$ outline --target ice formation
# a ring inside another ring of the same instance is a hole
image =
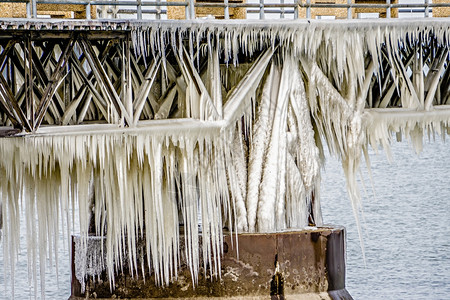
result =
[[[140,91],[132,91],[137,100],[131,107],[140,113],[128,115],[128,127],[115,124],[41,127],[34,133],[18,137],[0,139],[0,196],[2,207],[4,261],[13,275],[19,240],[19,213],[21,209],[26,212],[29,262],[32,271],[38,259],[42,270],[58,243],[58,225],[63,218],[69,229],[77,205],[80,228],[77,256],[80,263],[90,256],[91,263],[78,269],[77,279],[98,275],[98,258],[85,254],[91,214],[95,219],[95,234],[105,237],[105,264],[111,283],[124,262],[135,276],[152,269],[157,284],[168,285],[177,275],[177,268],[180,263],[180,239],[184,238],[184,253],[195,285],[200,271],[200,255],[204,258],[204,269],[216,276],[220,276],[220,259],[224,226],[235,232],[271,232],[322,224],[320,209],[320,168],[323,163],[323,142],[342,162],[356,218],[361,207],[356,179],[362,155],[368,146],[388,148],[393,133],[400,133],[414,141],[418,150],[425,130],[441,133],[447,130],[450,114],[446,99],[436,104],[433,97],[438,84],[431,78],[426,91],[416,81],[411,82],[398,54],[407,42],[432,39],[443,48],[448,48],[450,41],[450,22],[446,20],[410,22],[374,22],[369,25],[354,22],[280,22],[262,23],[180,22],[140,23],[130,26],[135,53],[154,56],[153,68],[163,68],[168,76],[184,83],[168,92],[153,120],[140,121],[139,117],[151,88],[151,81]],[[399,106],[389,105],[389,95],[376,102],[367,93],[378,77],[385,76],[382,61],[388,61],[392,67],[388,71],[395,84],[388,92],[399,94]],[[165,57],[168,47],[172,48],[180,65],[181,77],[177,79]],[[185,118],[166,119],[175,99],[180,102]],[[198,58],[202,50],[209,56],[206,75],[197,74]],[[436,65],[438,79],[449,64],[448,49]],[[139,239],[145,239],[147,264],[143,266],[136,245]],[[222,91],[227,81],[237,83],[228,94]],[[240,64],[239,55],[251,57],[252,65]],[[187,39],[187,50],[180,42]],[[31,273],[31,282],[37,274]],[[200,237],[203,247],[198,247]],[[180,223],[184,233],[180,235]]]

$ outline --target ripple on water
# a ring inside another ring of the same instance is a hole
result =
[[[346,194],[344,175],[338,162],[331,158],[328,159],[322,182],[322,206],[325,223],[344,225],[347,229],[347,288],[355,299],[449,299],[450,289],[450,218],[450,191],[448,180],[450,161],[450,146],[439,141],[424,146],[424,151],[417,157],[406,142],[393,144],[392,149],[394,161],[390,166],[382,151],[378,156],[371,152],[371,162],[375,191],[374,199],[369,179],[365,179],[367,194],[363,199],[365,221],[363,225],[366,262],[365,267],[355,223],[348,198]]]

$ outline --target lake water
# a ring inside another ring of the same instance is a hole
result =
[[[329,157],[323,174],[322,193],[322,204],[324,223],[343,225],[347,228],[347,289],[355,299],[449,299],[450,291],[450,168],[450,149],[448,144],[437,141],[433,143],[426,143],[421,154],[417,157],[406,142],[392,144],[394,162],[389,164],[383,151],[377,155],[372,152],[371,157],[375,196],[372,190],[370,181],[366,177],[365,184],[367,192],[363,199],[365,221],[363,225],[366,263],[364,262],[350,202],[347,196],[343,172],[338,161]],[[59,269],[59,283],[53,271],[46,272],[46,299],[68,299],[70,292],[70,266],[67,247],[60,252]],[[16,299],[34,299],[34,292],[30,292],[27,281],[27,263],[25,251],[21,252],[16,275]],[[12,290],[4,285],[5,279],[2,261],[2,249],[0,249],[0,299],[12,299]],[[25,250],[25,239],[21,247]]]
[[[363,242],[365,247],[366,265],[364,262],[350,202],[346,194],[344,175],[337,161],[329,159],[322,183],[322,205],[324,222],[344,225],[347,229],[347,289],[355,299],[450,299],[450,168],[450,146],[440,141],[425,143],[423,152],[417,157],[406,142],[392,144],[394,161],[389,164],[383,151],[378,156],[372,153],[371,158],[375,197],[369,179],[365,180],[367,194],[363,199],[365,221]]]

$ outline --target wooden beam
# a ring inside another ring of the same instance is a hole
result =
[[[37,81],[44,87],[39,89],[40,93],[39,99],[44,93],[44,88],[48,85],[50,80],[48,76],[44,66],[42,65],[41,60],[38,56],[36,52],[33,47],[33,59],[34,63],[33,65],[33,69],[37,75],[36,77]],[[52,97],[55,100],[50,103],[55,107],[52,108],[53,114],[56,119],[59,119],[64,112],[64,108],[65,104],[63,100],[58,93],[54,93]],[[52,53],[45,55],[47,53],[44,53],[44,58]],[[57,69],[57,63],[55,67]],[[52,106],[48,107],[51,108]]]
[[[104,69],[100,61],[94,51],[91,44],[85,39],[81,39],[80,44],[84,51],[89,64],[97,80],[101,87],[101,91],[105,98],[109,100],[114,107],[116,112],[118,113],[120,117],[124,117],[126,124],[129,125],[133,123],[130,116],[128,114],[110,80],[106,74]]]
[[[19,122],[15,116],[14,115],[13,111],[8,102],[5,98],[2,91],[0,91],[0,110],[1,110],[5,113],[7,117],[11,122],[15,128],[18,128],[23,129],[23,124]],[[1,86],[0,89],[1,90]]]
[[[76,121],[76,124],[80,124],[83,122],[90,107],[91,102],[93,98],[92,94],[88,93],[85,93],[82,100],[83,105]],[[91,110],[92,112],[92,109]]]
[[[82,88],[78,89],[78,91],[75,96],[73,101],[68,105],[61,119],[61,125],[67,125],[74,114],[75,114],[76,110],[80,103],[86,93],[87,88],[87,84],[84,84]]]
[[[438,62],[435,69],[431,69],[428,75],[427,76],[427,84],[428,92],[425,101],[425,110],[430,110],[438,85],[440,77],[440,75],[444,66],[444,64],[448,55],[448,49],[447,49],[441,53],[439,53],[440,55],[435,59],[439,61]],[[429,86],[428,84],[429,81]]]
[[[184,46],[182,50],[181,56],[177,53],[175,53],[177,60],[181,70],[186,82],[192,82],[197,92],[200,97],[200,101],[198,109],[198,118],[202,120],[210,119],[215,120],[222,119],[218,112],[210,95],[194,66],[192,61],[189,57],[189,55]],[[203,108],[207,107],[209,115],[205,116]],[[188,117],[196,117],[194,114]]]
[[[373,74],[375,71],[375,64],[372,59],[371,61],[365,72],[365,78],[362,86],[356,101],[356,110],[361,112],[364,108],[366,102],[365,101],[367,98],[367,94],[369,90],[372,79]]]
[[[63,114],[63,112],[61,112],[54,106],[55,102],[54,101],[50,101],[50,104],[47,110],[45,111],[50,115],[49,111],[53,115],[51,116],[53,121],[60,120],[61,118],[61,114]],[[43,87],[39,85],[35,84],[33,84],[33,90],[35,95],[38,99],[42,99],[46,92],[45,88],[46,86]]]
[[[10,40],[4,48],[2,53],[0,55],[0,69],[3,70],[3,67],[6,60],[10,51],[15,45],[17,41],[15,40]]]
[[[60,56],[58,63],[56,66],[51,78],[45,90],[35,115],[36,121],[33,127],[35,131],[39,127],[46,112],[48,108],[54,93],[55,93],[61,82],[62,73],[69,59],[70,53],[71,53],[75,43],[75,38],[71,38],[67,43],[63,52]]]
[[[449,63],[448,61],[446,70],[443,76],[442,75],[441,85],[441,89],[440,93],[441,97],[441,103],[439,104],[447,104],[448,99],[450,99],[450,61]]]
[[[125,101],[125,107],[129,115],[133,117],[132,85],[131,62],[131,45],[128,37],[123,43],[122,56],[122,94]],[[134,120],[133,123],[134,125]]]
[[[207,71],[208,77],[206,84],[207,89],[211,97],[215,107],[216,107],[219,118],[222,118],[223,114],[222,109],[223,104],[222,93],[222,86],[220,72],[220,66],[218,50],[219,49],[218,44],[214,51],[209,55]]]
[[[74,68],[73,70],[74,74],[80,76],[82,81],[84,81],[87,86],[94,97],[94,102],[98,108],[105,118],[106,120],[107,118],[107,103],[99,93],[94,85],[85,73],[83,68],[78,60],[72,56],[72,65]]]
[[[278,46],[266,49],[256,60],[233,90],[230,91],[230,94],[223,108],[223,118],[227,123],[227,127],[231,124],[235,124],[236,121],[241,118],[242,115],[240,114],[243,105],[248,105],[245,103],[246,95],[250,92],[252,92],[252,88],[256,83],[260,81],[263,76],[268,65],[271,60],[274,53],[277,50]]]
[[[170,111],[171,108],[177,91],[175,83],[172,83],[158,102],[161,103],[159,110],[155,113],[155,119],[164,119],[168,118]]]
[[[145,103],[154,81],[158,72],[158,70],[161,64],[161,60],[160,56],[157,56],[147,70],[144,77],[145,79],[141,86],[139,90],[140,91],[136,98],[134,105],[135,110],[133,120],[133,124],[136,125],[139,120],[142,111]]]
[[[410,93],[413,99],[417,106],[415,107],[423,108],[423,103],[421,103],[418,96],[413,84],[410,79],[410,78],[407,74],[406,69],[401,59],[397,53],[395,53],[393,58],[394,62],[397,66],[397,70],[399,71],[399,75],[403,78]]]
[[[32,58],[32,51],[31,36],[29,35],[25,38],[24,45],[24,64],[25,76],[24,74],[25,79],[26,93],[25,97],[26,105],[26,112],[27,120],[29,121],[31,128],[34,128],[35,122],[34,108],[33,89],[33,80],[32,63],[33,65]]]
[[[381,100],[381,102],[375,107],[382,108],[386,108],[391,101],[392,96],[396,88],[396,86],[393,81],[392,81],[387,92],[386,92]]]
[[[2,94],[4,101],[3,106],[6,108],[10,108],[6,111],[12,116],[16,115],[15,120],[16,118],[16,126],[18,122],[25,130],[32,132],[32,127],[25,114],[17,103],[15,98],[4,77],[0,75],[0,93]],[[11,122],[15,123],[11,119]]]
[[[135,75],[139,80],[139,84],[140,84],[145,80],[141,70],[134,56],[132,54],[131,59],[131,63],[132,61],[131,67],[132,65],[132,70]]]

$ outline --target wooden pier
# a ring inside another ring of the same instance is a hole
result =
[[[3,76],[0,76],[0,126],[12,127],[27,132],[38,132],[42,125],[51,126],[57,131],[60,126],[98,123],[99,125],[114,124],[131,128],[147,120],[191,117],[180,114],[181,103],[176,104],[186,91],[186,78],[195,82],[198,94],[209,84],[202,79],[204,73],[216,63],[222,73],[235,72],[234,58],[222,57],[215,62],[197,46],[204,47],[206,40],[197,40],[195,45],[189,45],[189,28],[209,28],[212,32],[223,27],[227,34],[227,25],[218,21],[207,24],[182,22],[178,29],[168,22],[150,23],[115,21],[58,21],[0,20],[0,60]],[[429,112],[433,106],[447,106],[450,95],[450,70],[448,66],[448,47],[438,42],[433,27],[447,35],[448,20],[430,20],[419,21],[417,26],[430,27],[430,33],[425,36],[421,34],[404,40],[396,53],[391,53],[387,45],[380,45],[379,67],[370,62],[371,55],[366,52],[365,79],[364,91],[360,91],[365,109],[377,111],[392,108],[409,114],[409,109],[422,107]],[[168,39],[176,34],[178,49],[146,49],[150,51],[136,51],[136,33],[143,29],[151,35],[166,34]],[[265,51],[255,50],[251,56],[239,58],[240,69],[245,70],[257,67],[260,60],[255,59]],[[245,77],[237,76],[233,82],[221,83],[223,96],[236,88],[246,88],[242,84]],[[308,22],[300,22],[283,26],[288,30],[305,30],[316,28]],[[361,25],[362,30],[373,27],[371,22],[333,24],[343,29]],[[247,26],[263,34],[268,30],[264,23]],[[402,23],[378,22],[382,28],[402,27]],[[322,72],[319,64],[313,63],[306,68]],[[336,86],[332,79],[327,79],[330,87]],[[412,103],[404,101],[405,97],[412,97]],[[343,91],[335,90],[339,95],[345,98]],[[180,66],[182,62],[186,63],[188,70]],[[228,28],[232,31],[235,27],[231,24]],[[195,59],[191,53],[198,53]],[[404,26],[410,26],[407,20]]]

